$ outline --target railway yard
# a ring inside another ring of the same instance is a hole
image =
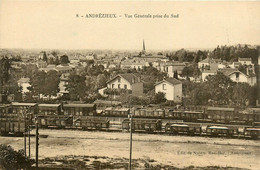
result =
[[[208,169],[214,165],[213,169],[225,168],[238,169],[257,169],[260,165],[258,159],[260,155],[260,143],[259,139],[260,133],[259,121],[260,119],[259,108],[250,108],[246,110],[238,110],[234,108],[206,107],[207,108],[187,109],[144,107],[129,108],[125,107],[107,107],[102,110],[97,109],[95,104],[47,104],[25,103],[12,103],[10,104],[1,106],[0,123],[0,144],[5,144],[10,145],[16,149],[23,149],[24,145],[24,140],[23,135],[29,136],[28,131],[30,131],[31,139],[31,157],[35,158],[35,123],[39,125],[40,138],[39,147],[39,153],[40,165],[45,166],[64,168],[64,164],[68,163],[68,160],[77,161],[85,168],[90,167],[94,169],[111,166],[111,169],[126,169],[128,165],[129,151],[129,132],[131,127],[133,134],[133,167],[140,169],[151,169],[151,167],[172,168],[185,168],[189,170],[190,166]],[[71,168],[72,164],[67,166]]]
[[[143,160],[153,165],[170,165],[179,168],[191,166],[200,167],[214,166],[225,167],[236,167],[244,169],[258,169],[260,165],[259,161],[260,151],[260,145],[259,140],[231,139],[194,136],[195,137],[185,136],[172,136],[155,134],[137,133],[133,133],[133,159],[137,161]],[[105,162],[111,159],[127,163],[129,156],[129,133],[125,132],[111,132],[89,131],[85,131],[46,129],[40,129],[40,135],[47,135],[47,138],[40,138],[39,155],[39,160],[52,160],[51,165],[60,164],[58,160],[83,158],[84,156],[90,160]],[[7,144],[12,146],[16,149],[23,149],[23,137],[1,137],[0,139],[0,144]],[[31,155],[34,159],[35,149],[35,137],[31,137]],[[31,134],[35,134],[34,129]],[[145,166],[141,163],[140,167]]]

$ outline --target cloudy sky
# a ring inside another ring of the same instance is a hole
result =
[[[160,2],[156,1],[134,2],[109,2],[91,1],[85,2],[65,1],[18,1],[2,0],[0,3],[0,48],[39,48],[64,49],[141,49],[143,39],[145,40],[147,49],[154,50],[169,50],[179,48],[213,48],[219,45],[247,44],[260,45],[260,1],[244,2]],[[125,14],[133,15],[138,14],[164,15],[179,14],[179,18],[125,18]],[[118,18],[96,18],[76,17],[77,13],[79,16],[93,13],[97,14],[101,13],[116,14]]]

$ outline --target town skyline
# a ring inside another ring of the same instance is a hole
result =
[[[87,49],[130,50],[142,50],[142,41],[145,40],[147,51],[154,50],[172,50],[184,48],[187,49],[210,49],[215,48],[219,45],[228,45],[245,44],[260,45],[260,37],[256,36],[260,31],[260,23],[259,25],[260,14],[259,10],[260,2],[191,2],[187,3],[183,2],[122,2],[118,3],[112,2],[58,2],[44,2],[22,1],[18,2],[10,1],[2,1],[1,6],[0,23],[0,48],[42,49]],[[125,14],[136,14],[141,15],[150,14],[154,15],[165,14],[179,14],[179,18],[157,18],[153,19],[145,18],[126,18]],[[114,13],[122,18],[77,18],[76,15],[85,15],[92,13]]]

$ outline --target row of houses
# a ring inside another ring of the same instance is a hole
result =
[[[256,84],[257,82],[254,65],[251,58],[240,58],[239,57],[238,62],[229,63],[218,59],[213,59],[207,58],[198,63],[198,68],[202,71],[201,80],[205,81],[207,76],[211,75],[215,75],[218,73],[216,72],[221,72],[235,82],[242,82],[247,83],[252,86]],[[245,66],[246,68],[246,73],[241,72],[238,68],[241,66]]]

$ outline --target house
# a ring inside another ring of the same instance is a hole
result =
[[[166,94],[165,95],[165,96],[167,100],[177,102],[181,102],[182,100],[182,82],[174,78],[167,78],[155,84],[155,93],[161,92]]]
[[[19,79],[17,83],[18,83],[18,86],[22,88],[22,92],[23,94],[27,92],[29,92],[28,87],[30,87],[31,86],[29,82],[30,82],[30,79],[28,78],[22,78],[20,79]]]
[[[56,66],[55,70],[60,73],[68,73],[74,70],[73,69],[71,66],[67,65],[59,65],[57,66]]]
[[[71,74],[67,73],[63,73],[60,77],[60,81],[59,86],[60,92],[59,90],[60,95],[66,94],[69,93],[67,89],[66,91],[66,85],[68,84],[69,76]]]
[[[217,73],[217,71],[215,70],[204,70],[202,73],[202,81],[204,82],[207,76],[210,75],[216,75]]]
[[[239,62],[233,62],[230,66],[229,64],[230,68],[240,68],[238,67],[242,64]]]
[[[94,60],[94,58],[95,60],[94,55],[87,55],[84,57],[88,60]]]
[[[36,65],[38,68],[38,69],[42,68],[46,68],[47,66],[47,62],[45,61],[41,61],[41,60],[37,62]]]
[[[206,67],[204,66],[209,66],[210,64],[210,58],[207,58],[199,62],[198,63],[198,68],[201,69]]]
[[[256,76],[254,74],[250,75],[247,75],[243,73],[236,69],[228,68],[224,69],[222,69],[221,72],[225,75],[229,77],[232,81],[237,82],[243,82],[247,83],[252,86],[256,84]]]
[[[144,68],[146,66],[146,62],[143,60],[126,60],[121,63],[121,68],[124,69],[136,69],[138,70]]]
[[[119,74],[116,76],[110,79],[107,83],[107,88],[110,89],[122,89],[129,90],[131,91],[133,95],[137,95],[139,96],[143,95],[143,83],[140,79],[140,78],[135,75],[131,73],[126,73],[128,74]]]
[[[242,64],[243,65],[253,65],[252,60],[251,58],[238,58],[238,62]]]
[[[174,72],[177,71],[178,75],[182,74],[182,72],[186,65],[185,63],[177,62],[173,62],[168,64],[166,66],[165,64],[165,69],[164,69],[168,75],[169,77],[173,77],[174,76]]]

